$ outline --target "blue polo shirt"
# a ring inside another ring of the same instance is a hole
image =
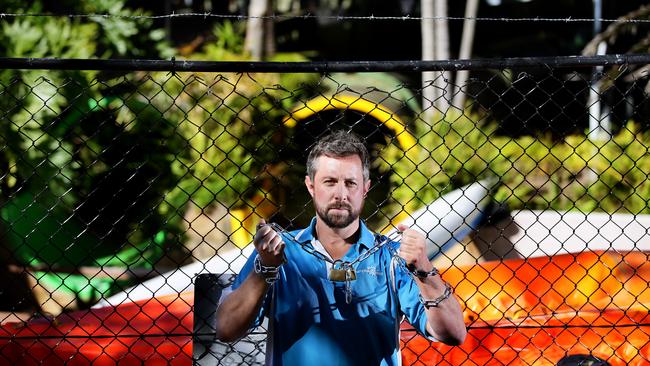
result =
[[[432,338],[426,330],[426,312],[418,299],[419,290],[412,278],[402,266],[393,266],[392,257],[400,244],[396,242],[389,242],[378,251],[356,265],[356,280],[351,282],[352,300],[348,305],[345,299],[345,283],[328,281],[328,263],[306,252],[299,243],[318,250],[329,257],[314,236],[316,219],[314,217],[309,227],[282,236],[286,244],[285,253],[288,261],[280,268],[280,279],[271,287],[253,327],[259,326],[264,316],[269,318],[266,362],[271,365],[401,365],[401,356],[399,350],[399,324],[403,315],[420,333]],[[349,250],[341,260],[352,261],[386,238],[371,232],[362,221],[360,238]],[[254,251],[232,286],[233,290],[239,287],[253,269],[253,261],[258,254]],[[391,265],[394,269],[395,286],[392,282]]]

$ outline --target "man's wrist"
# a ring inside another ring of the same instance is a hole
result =
[[[254,269],[255,273],[264,279],[267,284],[273,284],[279,277],[279,269],[282,264],[275,266],[267,266],[262,264],[259,254],[254,261]]]
[[[439,273],[438,269],[432,266],[431,265],[431,269],[427,271],[426,270],[422,270],[415,267],[409,268],[410,273],[417,278],[423,280],[429,277],[432,277],[438,275]]]
[[[435,308],[439,306],[441,302],[447,299],[451,296],[453,291],[451,286],[448,283],[444,282],[444,290],[442,294],[434,298],[430,299],[425,299],[421,293],[419,295],[419,300],[424,307],[428,309],[431,308]]]

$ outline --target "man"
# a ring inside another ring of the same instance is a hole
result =
[[[373,234],[359,218],[366,195],[370,187],[368,151],[354,134],[338,131],[320,140],[309,154],[305,183],[314,203],[316,214],[309,227],[289,233],[279,233],[264,223],[259,226],[254,239],[255,250],[217,311],[217,337],[223,341],[234,341],[245,335],[249,329],[260,324],[263,316],[269,317],[269,336],[267,346],[267,365],[397,365],[401,363],[399,351],[399,324],[403,315],[421,333],[429,338],[453,345],[462,343],[466,335],[460,305],[426,256],[424,236],[415,230],[400,226],[402,233],[401,243],[390,241],[384,236]]]

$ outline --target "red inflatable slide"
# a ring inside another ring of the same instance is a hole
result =
[[[610,365],[650,365],[650,266],[647,253],[586,252],[558,256],[488,262],[478,265],[450,268],[442,272],[444,279],[453,285],[464,309],[465,321],[470,331],[463,346],[451,347],[428,341],[417,335],[407,323],[403,324],[401,337],[403,361],[407,365],[577,365],[582,360],[601,360]],[[24,323],[5,323],[0,329],[0,364],[25,365],[192,365],[193,293],[183,293],[110,307],[75,312],[52,319],[37,318]]]

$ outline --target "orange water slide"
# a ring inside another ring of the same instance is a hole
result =
[[[410,330],[410,326],[403,324],[402,343],[405,364],[418,365],[432,364],[455,365],[558,365],[561,360],[580,355],[594,357],[614,365],[650,365],[650,265],[647,252],[584,252],[584,253],[497,262],[448,269],[443,274],[444,279],[454,286],[456,295],[464,306],[464,318],[470,330],[466,341],[461,347],[450,347],[427,341]]]
[[[579,254],[484,263],[479,265],[450,268],[443,271],[443,278],[454,286],[456,295],[464,306],[465,321],[470,331],[463,346],[451,347],[428,341],[417,335],[407,323],[403,324],[401,338],[404,365],[556,365],[567,357],[584,355],[606,361],[611,365],[650,365],[650,266],[647,253],[584,252]],[[40,318],[23,323],[10,323],[0,326],[0,364],[25,365],[114,365],[192,365],[193,293],[170,295],[121,305],[66,314],[53,319]]]

